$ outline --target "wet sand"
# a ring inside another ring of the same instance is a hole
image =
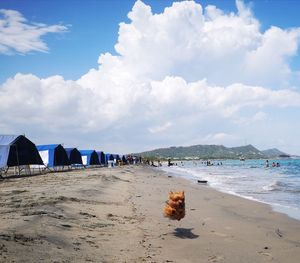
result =
[[[113,168],[103,168],[55,173],[16,179],[8,179],[0,181],[0,262],[204,262],[252,262],[300,262],[300,222],[279,213],[273,212],[269,206],[222,193],[205,186],[174,177],[170,177],[160,170],[148,167],[128,166]],[[162,211],[170,190],[184,190],[186,195],[186,217],[180,221],[172,221],[164,217]]]

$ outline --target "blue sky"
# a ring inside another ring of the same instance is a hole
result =
[[[31,25],[42,23],[45,29],[53,25],[59,26],[52,32],[41,34],[38,39],[44,42],[47,50],[41,51],[34,49],[21,52],[10,46],[9,51],[0,53],[0,99],[8,101],[0,110],[2,116],[0,128],[6,133],[25,133],[39,143],[61,142],[82,147],[93,147],[95,141],[107,151],[129,152],[173,145],[208,144],[241,145],[246,141],[261,149],[276,147],[295,154],[300,154],[300,143],[296,143],[299,124],[295,123],[300,115],[298,102],[300,77],[299,34],[300,21],[299,16],[300,2],[296,0],[270,0],[248,1],[218,0],[196,1],[189,5],[184,2],[171,8],[173,1],[145,0],[139,4],[132,0],[94,1],[57,1],[44,0],[40,1],[0,1],[0,9],[18,11],[21,16],[27,20],[24,24]],[[215,45],[211,50],[209,45],[198,46],[197,41],[202,41],[212,22],[215,30],[206,35]],[[63,94],[58,103],[47,91],[52,89]],[[9,106],[22,102],[26,104],[23,109],[10,112]],[[209,19],[205,9],[208,5],[214,5],[221,13],[213,10]],[[43,101],[39,115],[31,102]],[[177,93],[185,101],[169,100],[173,92]],[[223,18],[228,25],[225,30],[217,31]],[[78,115],[86,111],[93,111],[92,117]],[[215,100],[203,99],[199,94],[204,91],[204,99],[215,95]],[[93,97],[94,101],[82,100],[82,96]],[[75,96],[68,98],[63,97],[71,91]],[[23,41],[22,30],[16,38]],[[190,50],[180,43],[190,43]],[[261,129],[265,132],[274,135],[262,136]],[[190,103],[196,96],[199,100],[194,103]],[[54,117],[61,111],[61,119]],[[155,42],[157,35],[162,44]],[[185,133],[181,126],[186,127],[189,131]],[[229,28],[228,35],[222,33]],[[178,109],[178,103],[182,103],[182,108]],[[113,107],[118,113],[110,112]],[[179,31],[174,33],[173,25]],[[3,39],[10,38],[3,33]],[[208,57],[201,50],[207,50]],[[153,11],[149,16],[148,7]],[[242,27],[235,23],[240,20]],[[71,124],[66,120],[75,119]],[[170,12],[163,10],[169,6]],[[189,23],[194,31],[189,31]],[[102,53],[102,61],[97,60]],[[202,26],[201,18],[206,21]],[[238,2],[242,5],[238,11]],[[142,117],[136,117],[138,111]],[[198,7],[202,6],[203,14]],[[227,38],[233,34],[232,40]],[[234,45],[239,46],[231,50]]]

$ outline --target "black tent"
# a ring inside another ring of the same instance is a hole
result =
[[[94,152],[93,150],[93,154],[92,152],[90,160],[90,165],[100,165],[100,163],[98,155],[95,150]]]
[[[100,152],[97,152],[99,156],[99,160],[101,165],[105,165],[106,163],[105,155],[103,151],[98,151]]]
[[[36,147],[34,143],[22,135],[0,135],[0,168],[17,166],[35,164],[39,165],[43,165],[43,162]]]
[[[82,165],[83,164],[82,162],[82,158],[81,154],[77,148],[65,148],[66,151],[70,162],[70,164]]]
[[[123,154],[122,159],[123,164],[127,164],[127,160],[125,154],[124,156]]]

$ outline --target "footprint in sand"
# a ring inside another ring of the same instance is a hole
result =
[[[213,230],[210,232],[217,236],[222,237],[228,237],[230,236],[224,233],[218,232],[217,232]]]
[[[273,260],[273,257],[271,253],[269,253],[262,251],[260,251],[257,253],[263,256],[264,256],[270,260]]]
[[[208,260],[210,262],[216,262],[223,261],[225,258],[224,257],[219,255],[220,256],[216,255],[213,255],[209,257]]]

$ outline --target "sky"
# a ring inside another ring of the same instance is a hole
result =
[[[287,153],[300,155],[300,21],[299,16],[300,2],[296,0],[201,0],[193,1],[145,0],[79,1],[39,0],[5,0],[0,2],[0,134],[24,134],[37,144],[62,143],[67,146],[121,153],[137,152],[163,147],[202,144],[220,144],[230,147],[251,144],[261,150],[275,147]]]

